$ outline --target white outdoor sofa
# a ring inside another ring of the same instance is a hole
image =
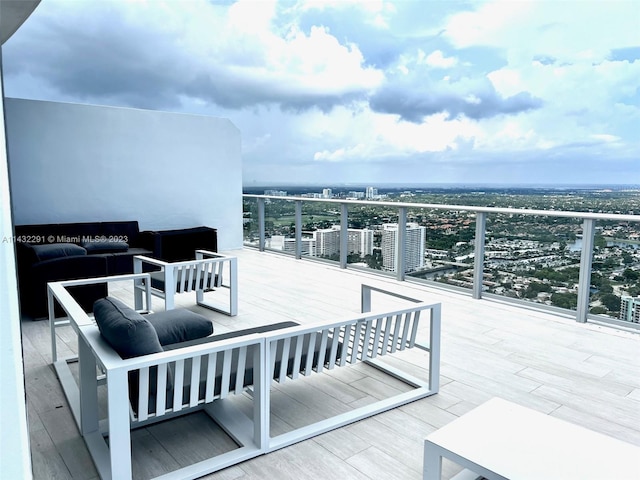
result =
[[[124,359],[109,345],[90,316],[82,310],[69,293],[67,287],[80,284],[76,281],[49,283],[50,305],[55,300],[63,307],[78,338],[79,385],[68,379],[62,384],[68,399],[78,402],[76,421],[102,479],[126,479],[132,476],[131,429],[203,409],[240,446],[234,450],[166,474],[162,478],[196,478],[382,412],[437,393],[439,388],[440,330],[440,304],[427,304],[411,298],[362,285],[362,314],[342,320],[331,320],[320,324],[288,326],[274,330],[236,336],[232,332],[215,341],[202,340],[157,353]],[[271,382],[287,383],[301,377],[354,364],[362,361],[409,384],[412,390],[273,437],[270,432]],[[428,380],[421,380],[384,364],[380,358],[415,346],[428,352]],[[410,306],[377,313],[370,313],[372,290],[410,301]],[[246,415],[230,401],[233,395],[250,393],[253,404],[250,415]],[[106,386],[106,419],[99,418],[98,399]],[[138,281],[147,273],[102,279],[108,281],[127,279]],[[417,338],[426,334],[427,344]],[[131,387],[137,391],[132,398]],[[93,279],[87,282],[94,283],[101,279]]]

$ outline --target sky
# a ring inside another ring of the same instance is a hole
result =
[[[10,97],[151,109],[230,118],[242,135],[243,183],[248,186],[275,184],[383,184],[394,183],[515,184],[640,184],[640,0],[382,1],[287,1],[113,0],[73,1],[43,0],[31,16],[2,48],[5,96]]]

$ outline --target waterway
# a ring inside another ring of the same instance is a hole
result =
[[[640,244],[634,240],[627,240],[617,239],[614,241],[607,241],[607,247],[616,246],[621,248],[630,249],[636,249],[640,248]],[[577,238],[574,242],[566,247],[571,251],[581,251],[582,247],[582,238]]]

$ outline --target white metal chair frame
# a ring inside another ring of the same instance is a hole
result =
[[[61,382],[68,398],[76,398],[79,411],[74,415],[101,478],[131,479],[131,429],[203,409],[241,446],[237,449],[166,474],[161,478],[196,478],[396,407],[438,393],[439,387],[441,304],[430,304],[368,286],[362,285],[362,315],[350,319],[313,325],[304,325],[206,343],[124,360],[103,339],[96,325],[75,301],[65,288],[83,281],[49,283],[50,302],[58,301],[67,314],[74,329],[78,333],[80,384]],[[357,362],[364,362],[411,385],[415,389],[274,437],[270,436],[270,384],[275,381],[281,383]],[[380,362],[379,357],[415,346],[429,352],[428,381],[424,381]],[[414,306],[375,313],[370,312],[372,290],[416,302]],[[253,368],[253,385],[249,388],[254,401],[250,418],[224,398],[246,391],[243,372],[248,368]],[[156,395],[155,409],[149,409],[148,396],[153,371],[157,371],[157,392],[165,391],[168,368],[175,395],[167,401],[164,395]],[[134,412],[128,397],[129,371],[138,370],[138,405]],[[429,311],[429,344],[418,343],[417,336],[421,312]],[[107,419],[98,418],[98,387],[102,382],[107,387]],[[204,399],[199,391],[200,373],[207,370]],[[138,282],[147,273],[122,277]],[[188,385],[188,399],[183,403],[183,386]],[[236,359],[236,376],[233,384],[232,359]],[[97,369],[105,373],[104,383],[96,375]],[[86,281],[96,284],[105,278]],[[221,368],[222,374],[216,377],[217,366]],[[293,361],[293,373],[286,372]]]
[[[151,300],[150,275],[146,274],[133,274],[63,281],[49,283],[47,288],[48,304],[48,312],[52,357],[52,364],[65,393],[71,411],[78,425],[80,425],[80,404],[78,386],[72,374],[69,364],[78,362],[78,355],[73,355],[62,358],[58,354],[56,329],[63,326],[71,326],[78,336],[79,328],[85,326],[95,326],[95,321],[92,313],[87,314],[75,301],[66,289],[73,286],[117,282],[130,280],[134,282],[142,280],[144,288],[137,291],[141,305],[136,310],[141,314],[149,313],[152,309]],[[55,317],[55,304],[60,305],[67,314],[63,317]],[[103,376],[98,377],[103,380]]]
[[[268,424],[264,418],[265,385],[260,364],[264,355],[264,340],[258,335],[247,335],[237,339],[225,340],[124,360],[103,340],[96,326],[79,327],[80,407],[80,429],[101,478],[106,479],[132,479],[131,429],[201,410],[203,410],[233,438],[239,448],[173,471],[161,478],[193,479],[252,458],[264,452],[262,428]],[[223,399],[245,391],[242,373],[247,366],[253,367],[254,383],[252,389],[253,408],[251,418],[229,412]],[[158,392],[163,392],[166,386],[167,370],[173,368],[173,396],[167,403],[164,395],[158,393],[154,414],[148,414],[148,394],[151,368],[158,368]],[[219,394],[214,394],[217,380],[215,375],[207,375],[205,400],[198,400],[200,368],[206,363],[213,372],[218,353],[222,354],[223,370]],[[107,411],[106,422],[98,417],[98,381],[95,374],[97,368],[106,372],[107,397]],[[129,400],[129,371],[138,370],[140,391],[137,414],[133,413]],[[235,384],[231,382],[231,362],[236,355],[245,365],[238,367]],[[191,386],[187,403],[182,400],[183,387],[189,379]],[[184,371],[188,363],[191,367],[191,375],[187,379]],[[251,358],[247,353],[250,346],[254,346]]]
[[[363,284],[361,288],[361,312],[370,314],[353,319],[319,323],[311,326],[305,325],[274,331],[266,335],[265,357],[263,378],[282,383],[294,380],[301,375],[307,376],[358,362],[363,362],[410,385],[414,389],[370,404],[273,437],[270,436],[270,389],[266,389],[266,414],[264,418],[266,425],[260,429],[266,435],[265,452],[271,452],[374,415],[438,393],[439,389],[440,365],[441,303],[429,304],[413,298]],[[381,361],[380,357],[416,347],[429,353],[428,378],[426,382]],[[417,306],[395,310],[371,312],[371,291],[413,302]],[[275,370],[277,346],[283,347],[282,357],[286,358],[289,351],[294,348],[293,338],[296,338],[293,374],[287,375],[284,361],[280,361],[280,370]],[[417,336],[421,313],[429,311],[429,339],[427,344],[419,342]],[[309,339],[309,345],[314,345],[316,338],[320,339],[319,359],[316,367],[312,367],[313,351],[302,352],[300,346],[305,337]],[[306,365],[300,365],[301,357],[306,352]],[[329,339],[333,340],[327,356],[326,351]],[[337,339],[343,348],[339,356],[337,349],[338,343]],[[298,374],[298,364],[302,368]]]
[[[175,295],[181,293],[195,291],[197,305],[232,316],[237,315],[238,308],[237,267],[237,258],[205,250],[195,250],[195,260],[168,262],[140,255],[134,256],[134,273],[143,273],[145,264],[159,267],[163,274],[164,289],[151,287],[151,294],[164,299],[166,311],[175,308]],[[205,292],[222,288],[228,289],[229,304],[223,307],[210,301],[205,301]],[[140,279],[136,283],[136,291],[135,304],[136,308],[140,308],[142,304],[142,294],[144,290],[144,280]],[[223,280],[228,277],[228,284]]]

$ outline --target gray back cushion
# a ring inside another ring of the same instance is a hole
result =
[[[161,345],[164,346],[201,338],[206,337],[212,334],[214,329],[212,322],[205,317],[201,315],[186,309],[173,309],[175,310],[162,311],[150,314],[146,316],[148,320],[155,329]]]
[[[144,317],[120,301],[111,296],[95,301],[93,310],[96,322],[102,335],[111,346],[123,359],[156,353],[163,351],[155,329]]]
[[[126,242],[110,241],[88,241],[86,242],[82,242],[81,245],[87,252],[89,254],[113,253],[128,252],[129,246]]]
[[[32,245],[32,248],[36,255],[39,261],[49,260],[56,258],[73,256],[86,255],[87,251],[81,246],[71,243],[53,243],[51,244],[42,244]]]

